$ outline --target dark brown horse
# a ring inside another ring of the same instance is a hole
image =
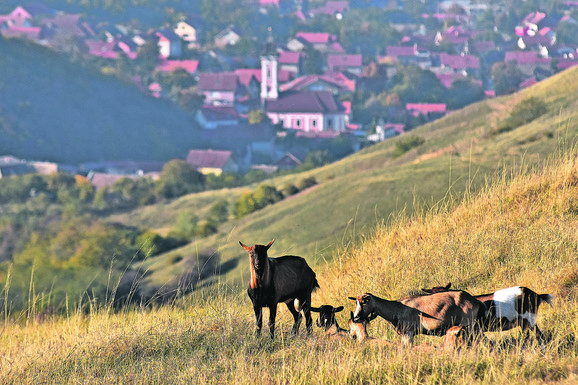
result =
[[[274,339],[275,323],[278,302],[284,302],[294,318],[294,324],[292,330],[293,335],[298,332],[301,322],[301,309],[306,319],[307,332],[312,333],[312,320],[310,312],[311,302],[311,293],[319,287],[315,273],[303,258],[296,256],[284,256],[277,258],[269,258],[267,252],[275,240],[272,240],[268,245],[255,245],[250,247],[238,242],[250,255],[250,279],[247,292],[253,304],[257,328],[257,334],[261,335],[262,323],[262,307],[268,307],[270,312],[269,323],[270,336]],[[294,300],[299,300],[299,309],[295,309]]]

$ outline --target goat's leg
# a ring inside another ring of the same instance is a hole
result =
[[[262,308],[259,306],[253,306],[254,311],[256,319],[256,327],[257,327],[256,331],[256,335],[259,336],[261,335],[262,325]]]
[[[275,304],[270,306],[269,307],[270,314],[269,319],[269,326],[270,336],[272,340],[274,338],[275,330],[275,324],[277,308],[277,304]]]
[[[529,336],[531,330],[535,333],[535,337],[542,345],[545,341],[545,338],[543,334],[540,330],[537,325],[532,326],[530,322],[528,320],[524,319],[523,320],[521,326],[522,330],[525,334]]]
[[[310,295],[303,303],[302,307],[303,315],[304,313],[306,327],[308,334],[312,334],[313,328],[313,323],[310,310],[311,306],[311,300]]]
[[[291,313],[294,319],[294,324],[292,328],[292,334],[296,335],[298,332],[301,322],[301,316],[300,312],[301,308],[301,302],[300,300],[299,310],[295,309],[295,302],[294,300],[290,300],[286,302],[285,303],[288,309]]]

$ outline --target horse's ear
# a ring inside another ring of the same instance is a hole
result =
[[[247,251],[250,251],[250,247],[249,247],[245,245],[240,241],[239,240],[239,244]]]
[[[266,248],[269,249],[274,242],[276,240],[274,239],[266,245]]]
[[[335,313],[340,312],[344,309],[344,306],[340,306],[334,309],[334,311]]]

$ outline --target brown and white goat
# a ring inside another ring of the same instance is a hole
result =
[[[272,240],[268,245],[256,245],[249,247],[239,241],[240,245],[250,254],[250,279],[247,292],[252,302],[256,319],[257,335],[261,335],[262,323],[262,307],[269,307],[269,329],[271,338],[274,338],[277,304],[281,302],[286,304],[294,319],[294,324],[292,330],[293,335],[298,332],[301,322],[301,309],[305,317],[307,332],[312,333],[312,320],[310,312],[311,300],[311,293],[319,287],[315,273],[303,258],[296,256],[284,256],[276,258],[269,258],[267,252],[275,240]],[[297,298],[299,302],[299,310],[295,309],[294,302]]]
[[[342,306],[335,308],[330,305],[323,305],[317,308],[313,307],[310,308],[311,312],[315,312],[319,313],[318,320],[317,318],[316,325],[321,328],[324,328],[326,335],[332,338],[339,338],[348,336],[348,332],[346,329],[342,329],[338,324],[335,314],[342,311],[345,308]]]
[[[452,291],[423,296],[413,296],[404,298],[397,301],[391,301],[380,298],[369,293],[362,294],[356,297],[348,297],[356,302],[357,306],[354,314],[355,320],[370,319],[380,316],[391,323],[402,339],[405,344],[412,344],[415,334],[425,334],[442,336],[453,326],[461,325],[466,327],[468,333],[478,332],[478,323],[485,312],[485,305],[466,292],[460,291]]]
[[[551,304],[553,297],[551,294],[538,294],[529,288],[521,286],[516,286],[496,291],[493,293],[473,296],[486,305],[487,312],[482,323],[483,331],[492,331],[509,330],[519,326],[523,331],[532,330],[535,332],[537,338],[542,339],[544,338],[536,323],[538,309],[542,301]],[[438,286],[431,289],[434,290],[449,291],[449,284],[445,287]]]

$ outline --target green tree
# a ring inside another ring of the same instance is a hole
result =
[[[205,180],[204,175],[199,172],[192,167],[184,160],[176,159],[177,160],[172,160],[165,164],[161,173],[158,183],[160,194],[166,198],[175,198],[186,194],[203,190]]]
[[[516,61],[511,61],[505,62],[496,62],[492,67],[491,74],[492,76],[494,89],[497,95],[504,95],[512,93],[518,90],[523,77],[523,75]]]
[[[210,218],[213,222],[218,224],[223,223],[227,221],[229,216],[228,206],[228,202],[225,200],[221,200],[216,203],[210,208]]]
[[[262,123],[268,121],[270,121],[266,113],[262,109],[258,109],[256,110],[251,110],[249,113],[249,123],[252,124],[257,124]]]
[[[324,60],[322,54],[317,50],[312,47],[306,47],[304,50],[305,55],[304,68],[304,72],[307,74],[323,74]]]
[[[400,66],[397,73],[393,79],[394,85],[391,92],[397,94],[402,104],[422,102],[423,103],[435,103],[443,101],[446,91],[444,86],[434,73],[428,70],[424,70],[415,65]]]
[[[186,211],[180,211],[178,215],[174,230],[173,229],[172,234],[180,238],[190,239],[196,234],[199,221],[198,216]]]
[[[153,72],[158,63],[159,59],[159,48],[155,40],[149,41],[140,46],[137,51],[137,59],[136,57],[135,62],[137,73],[141,78],[144,85],[148,85],[152,77]]]
[[[240,218],[249,214],[255,211],[256,207],[255,200],[251,191],[247,191],[241,194],[239,199],[235,202],[233,210],[233,214],[236,218]]]
[[[556,32],[556,37],[557,41],[561,44],[565,44],[574,45],[578,44],[578,24],[566,21],[559,24],[558,28]]]
[[[267,206],[275,203],[283,199],[283,196],[274,186],[262,184],[263,185],[259,185],[253,194],[253,198],[255,203],[255,209],[257,210],[263,208]]]
[[[484,98],[485,94],[482,86],[473,82],[469,79],[457,79],[452,83],[448,93],[449,96],[447,100],[448,108],[452,110],[459,109],[465,106],[481,100]]]

